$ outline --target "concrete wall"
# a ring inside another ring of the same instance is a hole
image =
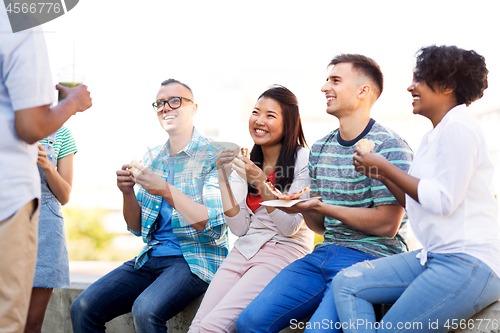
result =
[[[71,321],[69,311],[70,305],[89,283],[73,283],[69,288],[59,288],[55,289],[47,309],[44,323],[42,329],[42,333],[72,333]],[[491,305],[467,321],[468,328],[455,330],[454,333],[500,333],[500,301]],[[169,333],[186,333],[193,318],[202,299],[202,295],[196,299],[183,311],[167,322],[167,328]],[[114,319],[106,325],[107,333],[135,333],[133,327],[131,314],[129,313]],[[298,333],[304,331],[299,329],[294,329],[287,328],[280,333]]]
[[[56,288],[50,301],[47,309],[44,322],[42,328],[42,333],[73,333],[69,310],[71,304],[76,298],[89,284],[87,283],[72,283],[70,287],[66,288]],[[186,333],[191,323],[202,300],[202,296],[199,296],[183,311],[167,322],[167,328],[169,333]],[[133,328],[132,317],[129,313],[113,319],[106,326],[107,333],[135,333]],[[294,330],[290,329],[285,329],[281,333],[298,333],[304,331],[298,329]]]

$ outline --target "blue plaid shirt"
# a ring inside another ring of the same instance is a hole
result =
[[[208,212],[208,220],[203,231],[197,231],[183,218],[174,207],[171,221],[174,234],[179,241],[183,255],[193,273],[205,281],[209,283],[228,252],[228,229],[223,217],[223,211],[215,161],[219,154],[220,150],[212,145],[209,139],[201,135],[194,129],[192,139],[175,157],[174,174],[175,172],[174,186],[197,203],[204,205]],[[149,258],[148,251],[160,242],[153,239],[153,235],[156,219],[161,209],[162,197],[151,195],[139,185],[137,199],[141,207],[141,233],[129,230],[137,236],[141,236],[146,244],[135,260],[135,268],[139,270]],[[152,171],[166,180],[169,173],[168,157],[170,156],[170,142],[149,150],[143,159],[143,163]]]

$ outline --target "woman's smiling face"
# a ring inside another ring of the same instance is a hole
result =
[[[444,95],[436,85],[433,89],[429,86],[427,84],[425,80],[414,75],[411,83],[407,90],[412,96],[413,113],[421,115],[426,117],[430,119],[434,116],[436,110],[443,103],[442,98]]]
[[[282,110],[280,104],[273,99],[264,97],[259,99],[256,104],[249,119],[249,131],[255,143],[261,146],[272,146],[281,143],[284,135],[284,128]]]

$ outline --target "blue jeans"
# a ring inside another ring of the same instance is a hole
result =
[[[500,298],[500,280],[485,263],[467,254],[448,254],[428,253],[428,262],[422,266],[416,255],[419,251],[414,251],[355,265],[338,274],[333,282],[334,296],[340,319],[345,332],[371,332],[380,331],[403,332],[447,332],[453,328],[453,324],[465,320]],[[377,325],[372,304],[378,303],[395,303]],[[483,332],[487,327],[478,327],[479,322],[474,322],[475,328],[481,328]]]
[[[321,326],[322,322],[338,321],[331,285],[332,278],[342,269],[360,261],[374,259],[374,257],[356,250],[338,246],[332,245],[316,249],[310,254],[301,259],[295,261],[283,269],[266,287],[257,297],[240,315],[237,321],[237,333],[262,332],[277,332],[312,315],[309,321],[312,325]],[[323,331],[331,332],[330,328]]]
[[[101,278],[83,291],[72,304],[70,310],[73,329],[73,333],[94,332],[105,332],[105,323],[120,315],[131,312],[133,317],[135,332],[140,333],[167,332],[166,321],[184,309],[193,300],[207,289],[208,284],[190,271],[188,264],[182,256],[173,256],[169,257],[150,257],[146,264],[138,270],[134,269],[134,260],[130,260]]]

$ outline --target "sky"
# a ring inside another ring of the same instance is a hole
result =
[[[384,91],[372,110],[372,117],[404,136],[413,148],[417,149],[421,138],[432,126],[428,120],[411,114],[411,95],[405,90],[410,83],[415,53],[423,46],[447,44],[475,50],[485,57],[489,71],[489,86],[481,100],[473,104],[472,114],[500,110],[500,45],[497,41],[500,29],[495,1],[427,1],[339,1],[333,0],[287,1],[261,0],[245,1],[169,1],[165,0],[115,1],[82,0],[68,13],[43,25],[47,43],[53,80],[57,82],[57,71],[76,60],[76,64],[85,69],[86,82],[93,98],[92,108],[71,118],[66,125],[73,131],[79,150],[75,157],[74,187],[70,205],[116,208],[121,206],[121,195],[116,186],[116,170],[133,159],[140,159],[147,149],[165,142],[169,137],[160,126],[151,105],[162,81],[169,78],[175,78],[190,85],[199,107],[194,123],[205,134],[221,141],[231,141],[250,148],[252,143],[248,130],[248,117],[258,96],[271,84],[283,84],[297,95],[306,136],[309,146],[338,126],[337,120],[325,113],[326,101],[320,90],[326,77],[326,65],[336,55],[342,53],[360,53],[375,59],[380,65],[385,77]]]

